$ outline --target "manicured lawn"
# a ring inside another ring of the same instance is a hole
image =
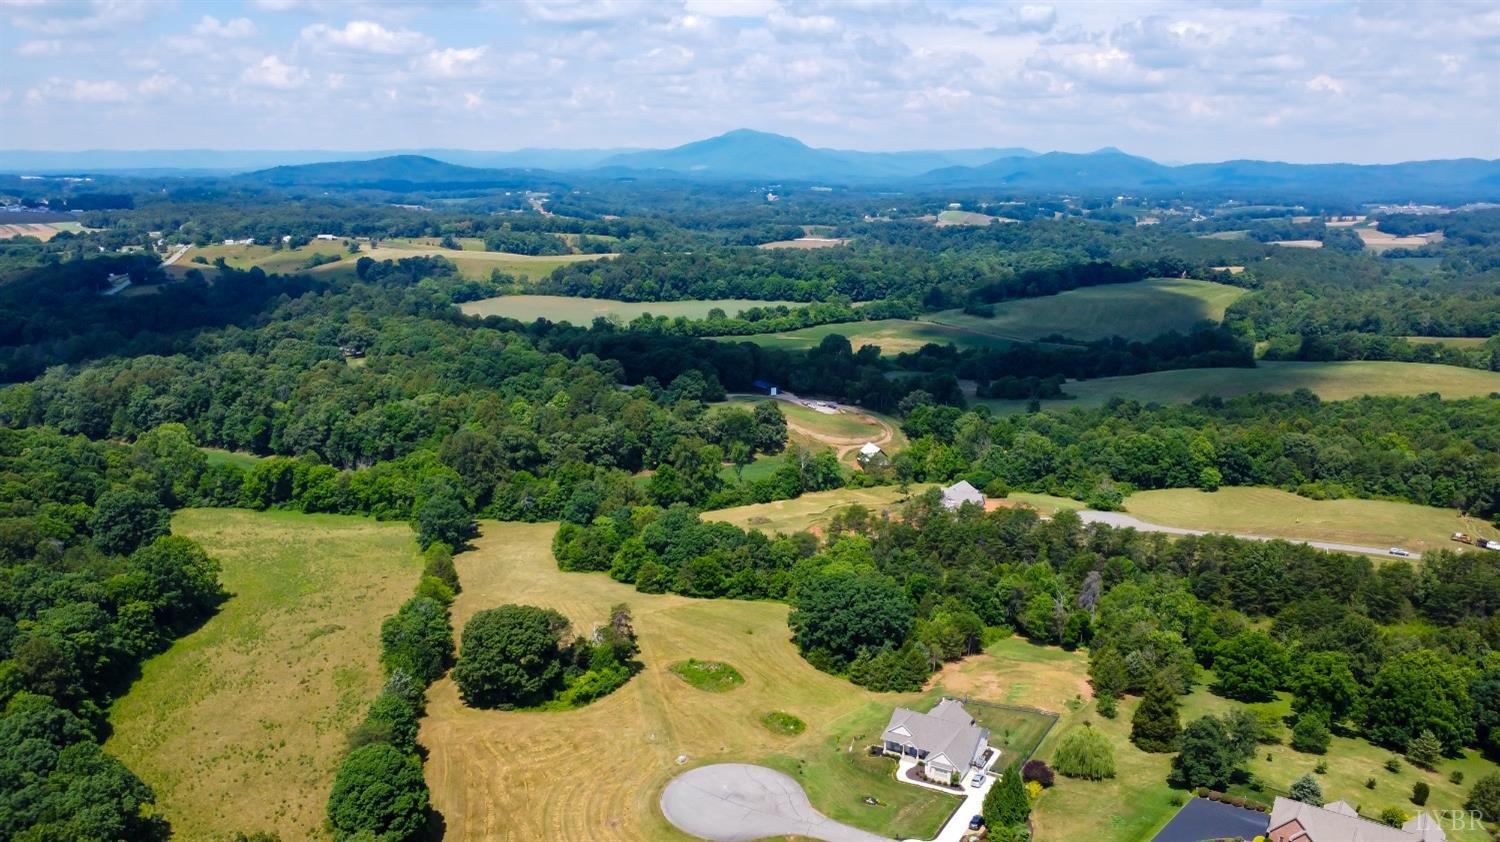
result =
[[[925,320],[970,329],[1005,339],[1024,341],[1059,335],[1078,340],[1093,340],[1117,336],[1144,340],[1172,330],[1184,332],[1203,322],[1220,323],[1228,306],[1246,291],[1236,287],[1193,279],[1163,278],[1124,284],[1098,286],[1064,292],[1057,295],[1009,301],[994,305],[995,316],[987,318],[969,315],[958,309],[934,313]]]
[[[671,664],[670,671],[689,684],[701,690],[712,692],[726,692],[744,684],[744,678],[732,665],[720,662],[689,659]]]
[[[529,322],[541,317],[556,322],[566,321],[581,326],[589,326],[595,318],[602,317],[628,322],[643,314],[672,317],[705,318],[713,308],[721,309],[730,317],[747,308],[784,305],[790,307],[807,306],[795,302],[740,299],[699,300],[667,302],[627,302],[607,299],[544,295],[511,295],[466,303],[460,306],[465,314],[482,316],[497,315]]]
[[[1261,361],[1255,368],[1223,368],[1176,370],[1137,375],[1068,382],[1062,389],[1075,399],[1042,401],[1045,408],[1100,407],[1113,397],[1160,403],[1186,403],[1208,394],[1226,397],[1263,392],[1288,393],[1304,387],[1326,400],[1341,400],[1366,395],[1417,395],[1435,392],[1446,398],[1481,396],[1500,391],[1500,373],[1433,364],[1369,361],[1318,363]],[[980,400],[1000,412],[1024,411],[1027,401]]]
[[[406,523],[379,523],[365,518],[233,510],[183,510],[174,517],[174,531],[199,541],[222,565],[221,581],[232,596],[212,619],[144,665],[142,676],[109,713],[114,732],[105,746],[155,789],[161,809],[180,839],[226,838],[238,831],[276,831],[285,839],[320,838],[327,798],[348,730],[359,721],[384,680],[378,661],[380,623],[409,596],[421,569],[411,531]]]
[[[1455,511],[1401,502],[1346,499],[1322,501],[1312,500],[1273,488],[1227,487],[1211,494],[1194,489],[1154,490],[1131,495],[1125,502],[1125,511],[1148,522],[1169,526],[1374,546],[1399,546],[1419,552],[1442,548],[1456,549],[1462,546],[1449,541],[1451,534],[1460,531],[1500,539],[1500,532],[1480,520],[1460,518]]]

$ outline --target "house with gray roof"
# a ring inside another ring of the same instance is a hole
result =
[[[972,503],[982,507],[986,504],[984,495],[965,479],[960,481],[942,490],[942,505],[949,510],[955,510],[965,503]]]
[[[882,736],[885,751],[925,761],[930,776],[940,777],[966,773],[971,766],[982,766],[989,731],[979,726],[958,701],[944,698],[928,713],[921,713],[900,707],[896,708]]]
[[[1269,842],[1446,842],[1446,834],[1432,816],[1423,812],[1398,828],[1360,817],[1356,809],[1343,800],[1320,807],[1277,796],[1273,806],[1266,835]]]

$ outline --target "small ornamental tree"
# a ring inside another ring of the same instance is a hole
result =
[[[1030,812],[1030,801],[1026,792],[1020,769],[1016,766],[1012,766],[1003,773],[1001,780],[991,787],[984,800],[982,808],[982,814],[987,825],[993,829],[1022,824],[1027,820]]]
[[[1465,805],[1467,809],[1480,813],[1485,820],[1490,821],[1500,820],[1500,773],[1491,773],[1478,780],[1472,788]]]
[[[1325,803],[1320,784],[1311,774],[1304,774],[1290,785],[1288,793],[1293,800],[1320,807]]]
[[[1327,725],[1320,714],[1305,712],[1298,715],[1293,727],[1290,744],[1293,749],[1300,752],[1318,754],[1326,753],[1331,741],[1331,735]]]
[[[1178,714],[1179,703],[1176,689],[1165,674],[1157,674],[1147,686],[1143,699],[1133,715],[1131,737],[1132,742],[1143,751],[1163,753],[1175,750],[1181,730]]]
[[[1411,799],[1412,803],[1418,806],[1423,806],[1427,801],[1430,794],[1430,786],[1425,782],[1419,781],[1413,784]]]
[[[1022,770],[1023,781],[1029,782],[1036,782],[1045,787],[1051,787],[1054,783],[1055,778],[1053,770],[1043,761],[1036,759],[1027,760]]]
[[[373,743],[352,750],[339,768],[328,803],[328,815],[336,837],[340,839],[375,839],[398,842],[419,839],[427,822],[429,797],[420,762],[412,755],[408,755],[385,743]]]
[[[1095,780],[1115,777],[1115,763],[1113,747],[1107,737],[1086,724],[1068,732],[1062,739],[1053,760],[1056,770],[1067,777]]]

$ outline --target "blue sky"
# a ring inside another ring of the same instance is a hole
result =
[[[405,2],[93,0],[0,0],[0,147],[44,149],[123,148],[469,148],[669,146],[743,126],[788,134],[817,146],[869,149],[1011,146],[1082,151],[1109,145],[1169,162],[1249,157],[1298,161],[1388,161],[1457,156],[1500,157],[1500,2],[1438,3],[1165,2],[1020,4],[853,0],[606,0]]]

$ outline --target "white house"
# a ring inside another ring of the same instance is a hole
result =
[[[870,459],[883,454],[882,448],[872,442],[866,442],[858,451],[860,461],[867,461]]]
[[[982,767],[989,731],[979,726],[958,701],[944,698],[928,714],[897,707],[881,737],[886,751],[925,761],[929,776],[938,778],[966,773],[970,767]]]

